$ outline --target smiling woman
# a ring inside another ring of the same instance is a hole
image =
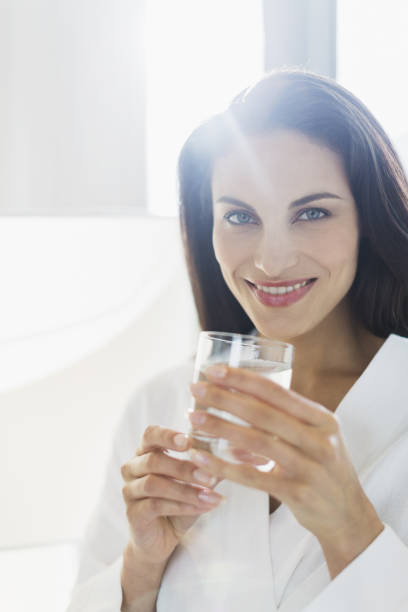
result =
[[[99,612],[98,600],[111,609],[169,612],[242,611],[323,612],[348,609],[395,612],[408,604],[406,573],[408,562],[408,498],[406,476],[408,428],[406,371],[408,360],[408,184],[392,144],[369,111],[350,93],[330,80],[301,70],[270,73],[235,98],[229,107],[194,130],[181,151],[179,163],[181,230],[192,288],[202,330],[255,334],[292,343],[296,349],[290,390],[244,368],[226,367],[219,373],[205,371],[206,379],[190,388],[200,406],[228,412],[250,424],[248,428],[196,409],[190,418],[200,417],[199,431],[221,436],[241,453],[242,462],[234,465],[201,449],[179,458],[173,451],[189,452],[193,441],[182,434],[191,395],[185,391],[194,370],[190,362],[152,379],[134,398],[120,425],[101,501],[85,541],[77,596],[69,612]],[[254,454],[274,461],[271,471],[256,470]],[[119,470],[123,478],[126,519],[121,512]]]
[[[225,112],[213,117],[195,130],[185,144],[179,159],[181,219],[193,289],[202,328],[246,333],[254,327],[251,316],[228,285],[228,291],[217,257],[217,225],[221,214],[218,209],[222,202],[222,213],[232,216],[234,212],[226,208],[225,204],[237,205],[240,198],[239,212],[245,211],[247,216],[241,217],[238,241],[242,241],[243,232],[252,232],[268,241],[276,229],[274,245],[290,244],[282,234],[283,223],[280,211],[311,203],[310,196],[319,202],[319,207],[300,212],[295,218],[297,222],[313,218],[313,227],[291,229],[292,235],[310,232],[315,237],[330,234],[330,228],[348,218],[354,233],[358,226],[358,263],[354,280],[349,293],[352,311],[362,324],[381,338],[392,332],[408,336],[408,270],[405,263],[408,257],[407,182],[397,155],[382,128],[364,105],[340,85],[323,77],[299,71],[288,71],[272,73],[238,95]],[[269,260],[269,267],[257,280],[280,278],[279,262],[284,254],[280,247]],[[318,197],[312,196],[315,191],[327,191],[339,198]],[[213,232],[213,218],[215,222],[215,252],[208,248]],[[334,251],[329,240],[327,251]],[[241,192],[247,197],[232,197]],[[230,223],[237,223],[236,215]]]
[[[275,129],[270,135],[253,137],[245,150],[232,150],[215,161],[212,178],[213,210],[213,243],[215,256],[226,284],[262,335],[284,341],[300,336],[313,328],[330,314],[349,291],[356,273],[358,245],[358,223],[356,207],[345,174],[340,156],[336,153],[296,131]],[[222,194],[241,194],[241,201],[256,203],[243,213],[249,218],[235,221],[230,218],[239,213]],[[247,155],[251,155],[253,165],[247,165]],[[333,311],[332,317],[339,325],[339,318]],[[279,297],[270,295],[271,291],[279,292]],[[321,208],[312,207],[316,200]],[[275,306],[273,311],[262,306]]]

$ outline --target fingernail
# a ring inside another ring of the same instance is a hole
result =
[[[206,385],[202,383],[195,383],[190,385],[190,389],[195,396],[201,398],[203,398],[206,392]]]
[[[237,449],[236,448],[235,453],[240,459],[249,460],[249,461],[257,459],[256,458],[256,456],[252,453],[251,452],[239,449]]]
[[[194,425],[199,425],[203,424],[206,420],[206,416],[203,412],[197,411],[192,411],[189,416],[191,421]]]
[[[181,448],[186,446],[188,440],[188,436],[185,435],[180,433],[180,434],[175,435],[174,440],[175,445]]]
[[[205,484],[209,486],[213,486],[217,480],[216,477],[210,475],[203,471],[199,469],[198,469],[193,472],[193,474],[194,478],[199,482]]]
[[[227,372],[227,367],[223,365],[214,365],[207,367],[204,372],[206,376],[208,374],[211,376],[218,378],[223,378],[226,376]]]
[[[190,457],[194,463],[195,462],[205,465],[209,463],[209,457],[191,448],[190,453]]]
[[[213,492],[201,491],[198,495],[199,499],[205,502],[211,503],[215,503],[220,502],[222,498]]]

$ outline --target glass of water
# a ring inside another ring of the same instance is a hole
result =
[[[289,389],[291,381],[294,348],[291,344],[250,335],[224,332],[206,332],[200,332],[194,372],[193,382],[208,381],[204,374],[205,369],[210,365],[223,364],[250,370]],[[188,418],[188,434],[193,438],[193,448],[202,449],[212,453],[216,456],[233,463],[242,463],[231,453],[231,443],[227,440],[217,437],[193,427]],[[188,413],[197,409],[202,410],[233,423],[249,427],[249,423],[233,414],[213,407],[203,406],[193,397]],[[259,458],[261,464],[256,466],[259,471],[270,471],[276,463],[268,458]]]

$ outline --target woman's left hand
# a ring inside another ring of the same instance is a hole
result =
[[[345,446],[336,416],[325,407],[248,370],[222,366],[225,374],[222,378],[211,375],[209,367],[204,373],[209,381],[192,385],[191,389],[200,405],[213,407],[234,414],[249,423],[251,427],[234,424],[203,411],[190,412],[190,419],[197,412],[205,418],[205,422],[193,423],[195,427],[230,441],[232,446],[275,461],[277,465],[269,472],[261,472],[249,463],[233,464],[222,460],[207,452],[190,451],[192,461],[221,479],[228,479],[247,486],[262,490],[286,504],[291,510],[300,524],[315,535],[323,546],[336,543],[342,546],[360,541],[374,539],[384,527],[373,506],[362,488]],[[199,387],[204,393],[200,395],[195,392]],[[199,461],[200,454],[206,461]]]

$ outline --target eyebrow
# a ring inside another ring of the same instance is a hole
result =
[[[327,192],[320,192],[307,195],[295,200],[290,203],[289,208],[292,209],[297,207],[302,206],[313,201],[316,201],[324,199],[337,199],[341,200],[342,198],[338,195]],[[227,196],[223,196],[217,199],[216,203],[221,202],[227,203],[245,208],[251,211],[256,212],[254,208],[250,205],[238,199],[231,197]]]

